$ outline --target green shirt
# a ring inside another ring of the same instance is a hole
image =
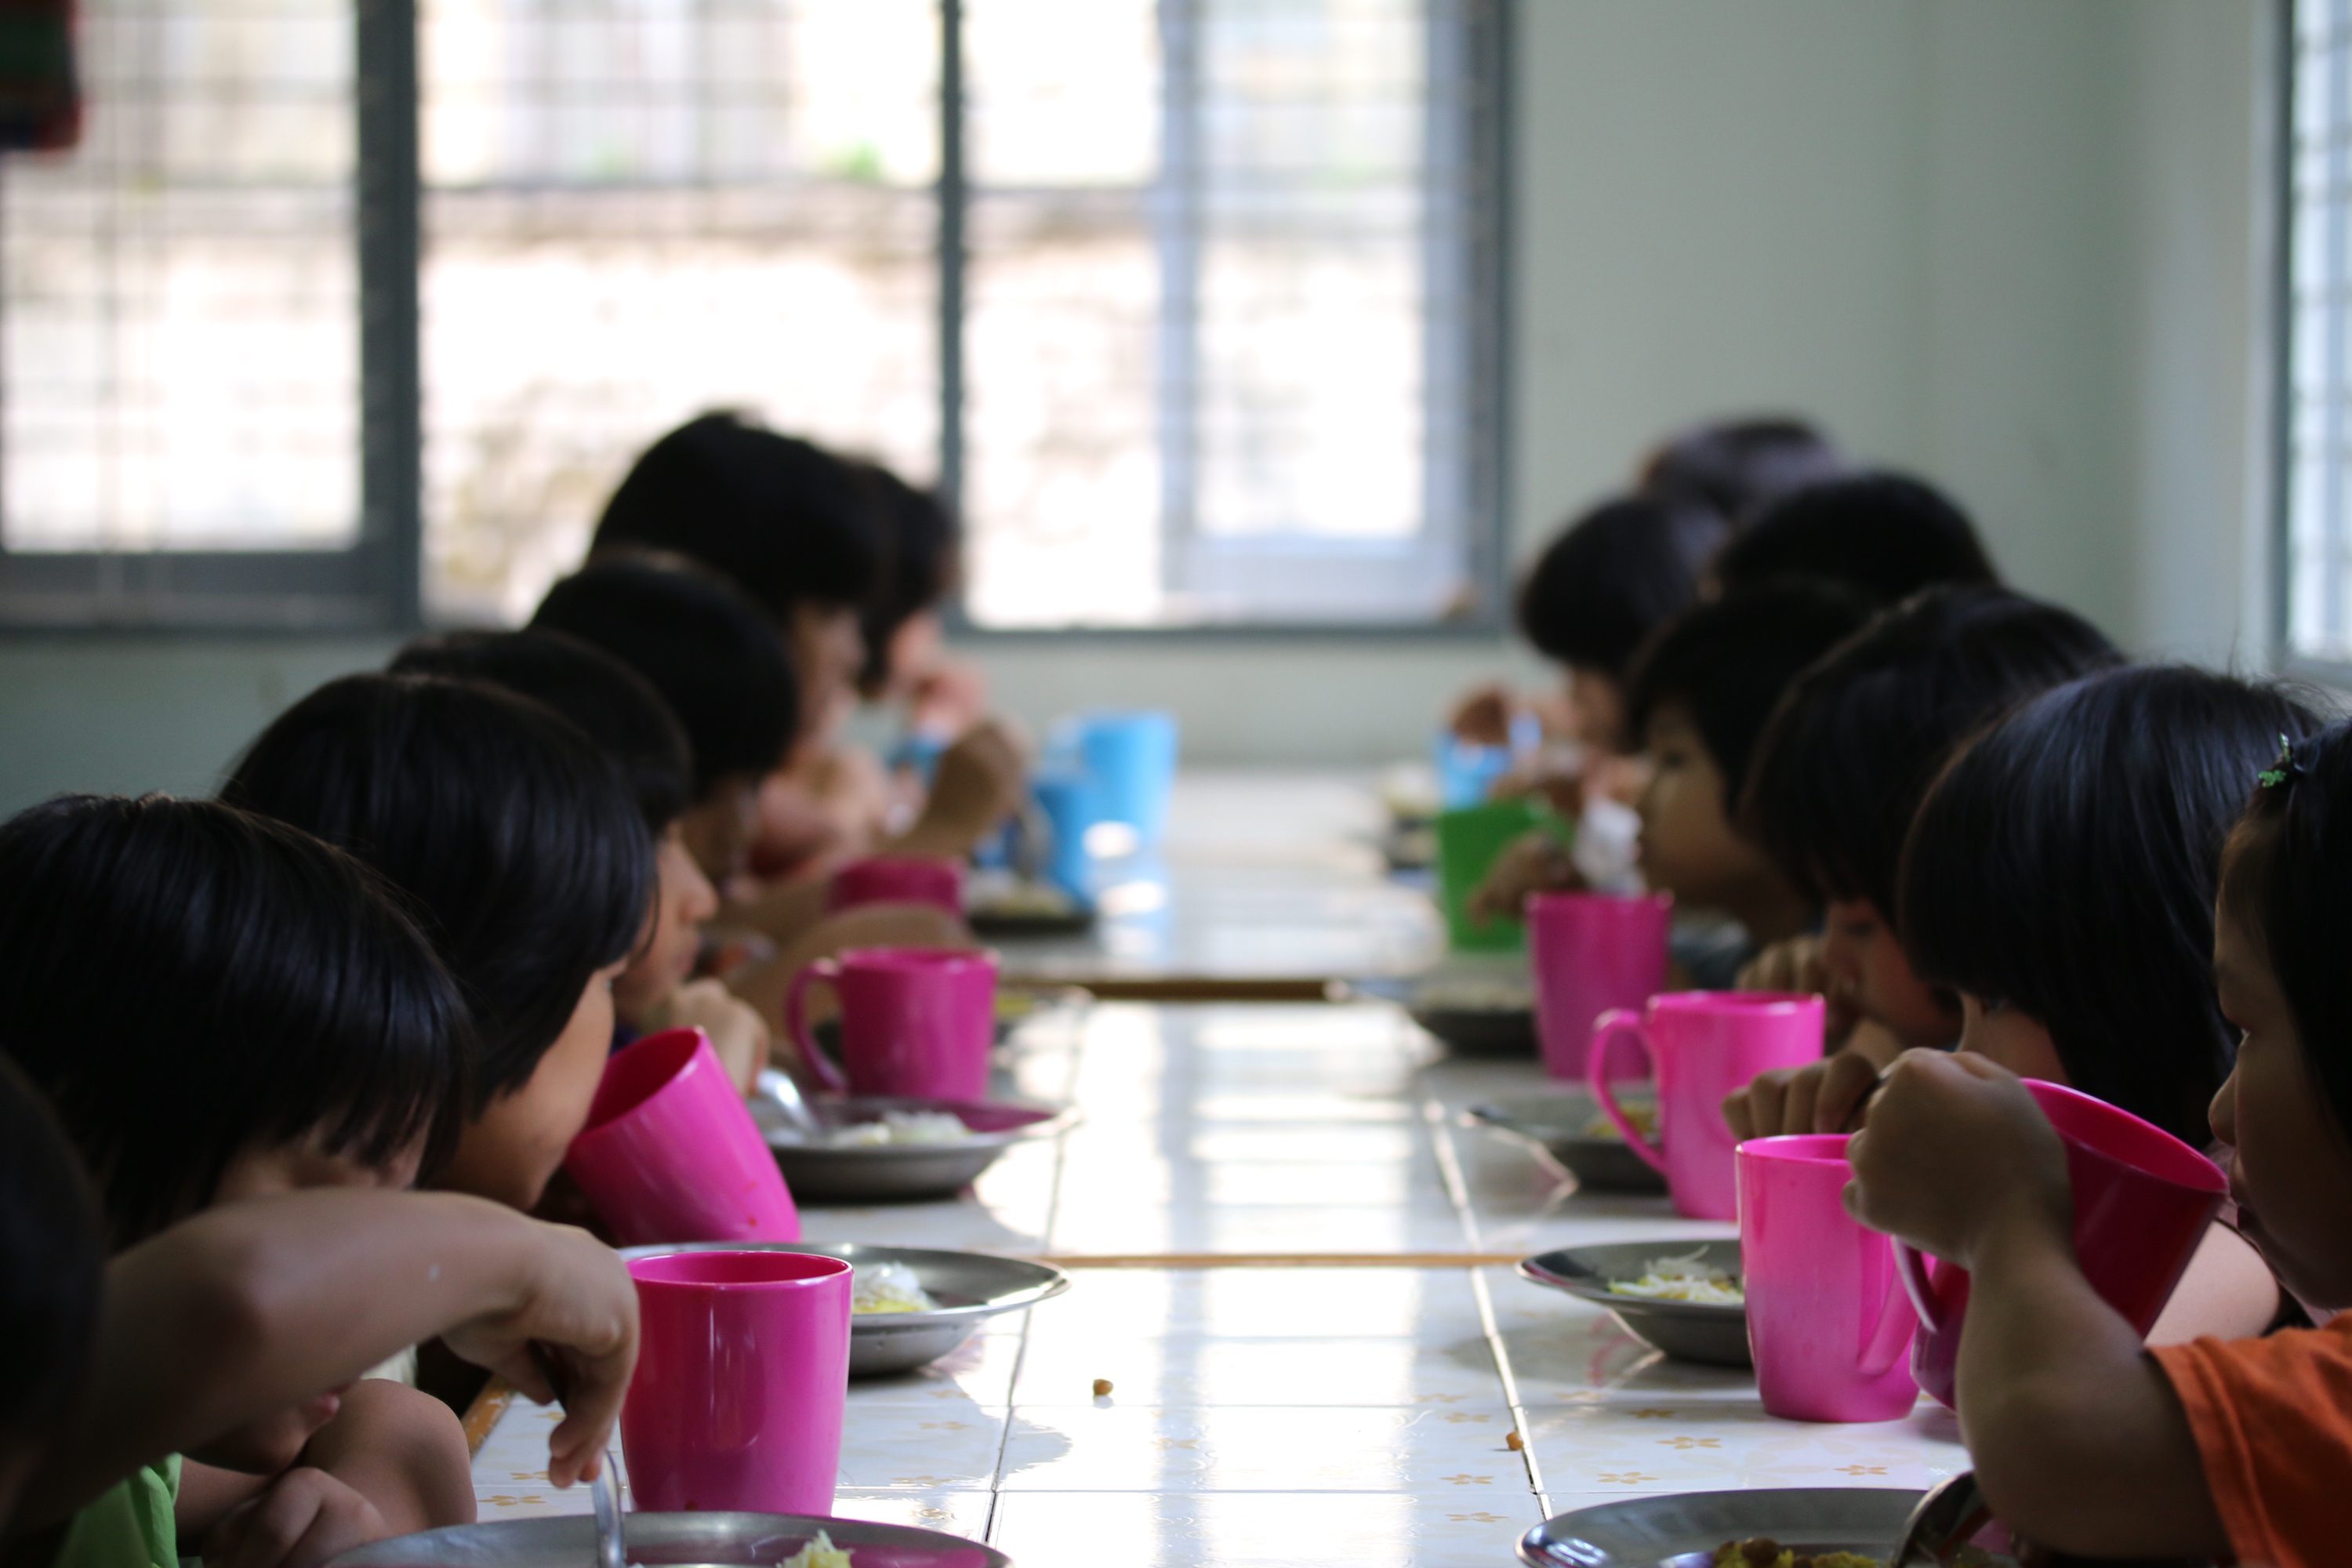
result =
[[[173,1510],[183,1466],[179,1455],[142,1468],[76,1513],[51,1568],[180,1568]]]

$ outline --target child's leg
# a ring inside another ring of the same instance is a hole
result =
[[[301,1463],[331,1474],[372,1502],[395,1534],[475,1521],[476,1509],[468,1449],[460,1421],[446,1405],[412,1387],[382,1379],[364,1379],[349,1388],[336,1418],[311,1438]]]

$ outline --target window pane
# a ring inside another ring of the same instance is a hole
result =
[[[87,113],[83,144],[65,154],[10,158],[0,172],[0,543],[20,552],[330,549],[350,546],[358,534],[358,310],[353,207],[352,13],[337,0],[88,0],[79,34]]]
[[[1469,325],[1460,265],[1469,197],[1432,201],[1443,180],[1432,130],[1459,120],[1470,94],[1460,60],[1441,68],[1431,43],[1460,20],[1443,0],[968,0],[966,20],[973,220],[969,273],[966,511],[973,533],[968,600],[975,621],[992,626],[1429,619],[1465,601],[1470,577],[1463,399],[1443,395]]]
[[[2287,404],[2281,416],[2288,421],[2288,637],[2294,653],[2329,660],[2352,659],[2352,341],[2347,341],[2352,320],[2352,0],[2297,0],[2291,171],[2293,194]]]
[[[425,434],[425,585],[429,609],[457,618],[518,619],[582,554],[597,510],[635,451],[667,428],[714,405],[749,409],[775,426],[878,457],[925,483],[937,468],[937,284],[938,16],[928,0],[425,0],[420,8],[426,203],[422,318]]]

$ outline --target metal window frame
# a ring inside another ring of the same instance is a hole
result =
[[[997,627],[974,623],[959,599],[945,617],[956,640],[985,644],[1385,641],[1488,641],[1507,624],[1509,289],[1514,217],[1511,190],[1511,42],[1516,0],[1434,0],[1430,25],[1459,37],[1470,112],[1459,163],[1489,184],[1465,204],[1475,228],[1468,236],[1462,284],[1469,302],[1460,387],[1469,401],[1463,460],[1468,479],[1463,527],[1475,606],[1459,616],[1426,620],[1238,619],[1171,626]],[[965,262],[961,206],[967,195],[961,84],[962,0],[942,0],[942,47],[940,276],[942,491],[953,500],[961,494],[964,372],[961,352]],[[1155,222],[1164,229],[1177,224],[1189,186],[1190,106],[1179,100],[1163,107],[1162,130],[1179,164],[1178,179],[1154,193]],[[1181,543],[1192,535],[1192,474],[1163,462],[1161,529],[1170,544]],[[1190,329],[1193,303],[1181,288],[1162,299],[1160,338],[1189,367],[1193,343],[1170,340]],[[1191,29],[1169,25],[1171,7],[1185,21],[1199,0],[1163,0],[1162,41],[1174,43],[1171,69],[1192,70]],[[1196,444],[1192,409],[1170,409],[1164,400],[1157,414],[1160,443],[1190,452]],[[1433,376],[1428,396],[1444,396],[1443,377]],[[1176,247],[1189,253],[1189,234]]]
[[[360,285],[360,511],[357,539],[342,549],[310,551],[164,551],[136,552],[12,552],[0,546],[0,636],[399,633],[419,626],[421,452],[417,327],[418,188],[416,39],[413,0],[354,0],[355,233]]]

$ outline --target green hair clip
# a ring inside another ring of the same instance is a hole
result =
[[[2258,773],[2258,786],[2266,790],[2280,786],[2303,773],[2303,768],[2294,756],[2293,742],[2283,733],[2280,737],[2280,753],[2273,766]]]

